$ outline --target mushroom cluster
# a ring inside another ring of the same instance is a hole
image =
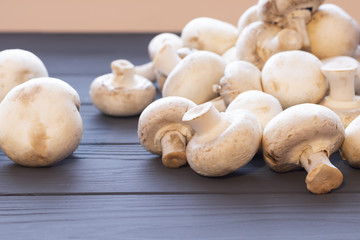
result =
[[[250,161],[257,151],[262,153],[265,161],[272,170],[279,172],[285,172],[303,167],[308,173],[305,181],[308,191],[317,194],[327,193],[341,186],[344,175],[329,161],[329,156],[341,148],[341,156],[349,161],[350,166],[360,167],[360,149],[357,138],[360,124],[360,105],[355,86],[360,86],[360,72],[358,59],[360,59],[360,29],[356,21],[337,5],[331,4],[324,4],[324,0],[259,0],[257,4],[251,7],[240,16],[237,26],[218,20],[206,17],[195,18],[185,25],[179,36],[172,33],[161,33],[153,38],[148,46],[152,75],[163,98],[147,106],[140,115],[138,130],[139,142],[150,152],[161,155],[165,166],[175,168],[188,164],[198,174],[210,177],[222,176],[235,171]]]
[[[20,49],[9,49],[0,52],[0,79],[1,83],[0,92],[0,147],[5,154],[13,161],[21,165],[29,167],[42,167],[49,166],[64,159],[73,153],[77,148],[82,138],[83,132],[83,125],[81,116],[79,112],[80,106],[80,99],[78,93],[67,83],[59,79],[48,77],[48,73],[46,68],[42,61],[34,54],[28,51]]]

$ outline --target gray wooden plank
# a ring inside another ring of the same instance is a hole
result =
[[[313,195],[306,190],[305,181],[306,171],[298,171],[282,174],[275,173],[266,166],[261,156],[257,156],[247,165],[226,177],[214,178],[203,177],[195,173],[188,165],[178,169],[170,169],[163,166],[160,157],[149,153],[139,145],[105,145],[80,145],[78,150],[69,158],[52,167],[46,168],[26,168],[13,163],[0,153],[0,195],[8,195],[87,194],[111,194],[146,193],[150,194],[157,193],[177,193],[181,194],[196,193],[247,193],[251,194],[294,193],[301,193],[305,196]],[[347,163],[340,159],[340,155],[336,154],[332,158],[333,163],[338,166],[344,175],[344,184],[338,189],[328,195],[335,195],[343,193],[360,193],[360,187],[358,183],[360,179],[360,170],[349,167]]]
[[[360,231],[358,226],[360,222],[360,197],[358,193],[350,194],[317,196],[313,195],[289,194],[244,194],[220,195],[216,194],[194,195],[130,195],[108,196],[43,196],[21,197],[0,197],[0,228],[2,239],[199,239],[275,239],[279,240],[298,239],[358,239]]]

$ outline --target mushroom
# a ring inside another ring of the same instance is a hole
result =
[[[197,48],[195,49],[210,51],[216,53],[220,55],[230,48],[234,46],[238,37],[238,31],[236,27],[226,22],[212,18],[206,17],[199,17],[192,20],[186,24],[181,33],[181,37],[184,47]]]
[[[90,90],[90,96],[94,106],[104,113],[113,116],[130,116],[138,114],[155,99],[156,91],[154,86],[150,81],[145,78],[135,74],[134,67],[128,60],[116,60],[111,63],[112,73],[106,74],[98,77],[91,83]]]
[[[182,120],[190,125],[196,132],[189,142],[186,149],[186,157],[191,168],[197,173],[204,176],[212,177],[223,176],[232,172],[245,165],[251,160],[258,150],[260,145],[262,134],[260,122],[254,114],[247,110],[239,110],[227,113],[221,113],[216,110],[212,103],[205,103],[192,108],[185,113]]]
[[[360,116],[356,118],[346,127],[345,132],[345,139],[341,147],[341,151],[340,151],[342,158],[348,162],[351,166],[356,168],[360,168],[360,137],[359,139],[360,131]]]
[[[302,39],[300,34],[294,30],[290,29],[284,29],[277,25],[263,22],[262,21],[258,21],[250,24],[246,27],[243,30],[240,34],[235,46],[236,46],[236,52],[238,60],[248,61],[256,66],[260,69],[262,69],[266,61],[273,55],[279,52],[283,51],[292,50],[296,50],[301,49],[302,45]]]
[[[172,96],[178,96],[187,98],[198,104],[200,104],[210,100],[218,96],[218,93],[213,91],[213,85],[218,84],[220,80],[224,75],[225,63],[221,56],[208,51],[195,51],[187,56],[178,63],[169,75],[163,87],[162,92],[163,97]]]
[[[306,181],[307,189],[311,192],[317,194],[327,193],[339,187],[343,180],[343,175],[329,160],[329,156],[334,152],[338,150],[344,140],[345,130],[338,116],[333,111],[323,106],[309,103],[305,103],[290,107],[277,115],[268,123],[263,132],[262,146],[264,159],[271,168],[278,172],[286,172],[304,167],[307,172]]]
[[[46,68],[42,61],[34,54],[32,52],[20,49],[8,49],[0,52],[0,82],[1,80],[0,89],[0,101],[4,98],[7,93],[14,87],[29,80],[29,79],[41,77],[48,77],[48,73]]]
[[[337,57],[323,59],[321,69],[323,73],[327,79],[329,83],[329,93],[320,104],[325,106],[331,109],[336,112],[339,116],[345,128],[353,120],[360,114],[360,96],[355,96],[355,86],[354,82],[359,66],[359,62],[351,57],[345,56],[339,56]]]
[[[181,38],[177,35],[173,33],[170,33],[167,32],[163,33],[157,34],[154,38],[153,37],[149,43],[148,48],[148,52],[149,56],[152,61],[154,60],[156,56],[159,52],[166,44],[170,45],[174,47],[174,49],[178,49],[182,47],[182,42]]]
[[[227,64],[231,63],[238,60],[236,51],[236,47],[234,47],[236,46],[232,47],[222,54],[222,56],[226,63]]]
[[[310,53],[303,51],[299,51],[286,51],[275,54],[266,62],[262,71],[262,84],[264,92],[271,94],[279,100],[284,109],[297,104],[306,103],[319,103],[325,95],[327,88],[327,82],[321,71],[321,62],[317,57]]]
[[[187,110],[197,105],[190,100],[180,97],[165,97],[155,101],[146,107],[139,117],[138,126],[138,137],[141,144],[146,150],[158,155],[162,155],[162,162],[164,166],[171,168],[177,168],[187,163],[185,149],[187,143],[191,138],[193,134],[193,131],[189,124],[182,122],[182,118]]]
[[[261,123],[263,130],[268,122],[283,110],[280,103],[276,98],[269,94],[256,90],[250,90],[242,93],[237,96],[227,107],[226,112],[233,111],[239,109],[246,109],[251,111],[257,116]]]
[[[311,21],[308,23],[307,28],[311,46],[311,52],[320,59],[338,56],[353,56],[355,53],[360,40],[360,30],[357,22],[342,9],[334,4],[324,4],[319,7],[317,12],[313,15]]]
[[[223,98],[226,106],[228,106],[239,94],[248,90],[257,90],[262,91],[261,80],[261,72],[256,66],[249,62],[243,61],[236,61],[226,65],[224,72],[224,76],[220,80],[219,84],[217,86],[217,90]]]
[[[135,66],[134,68],[135,70],[135,74],[138,75],[139,75],[147,79],[152,82],[155,82],[156,80],[156,75],[154,69],[153,62],[149,62],[147,63]]]
[[[80,98],[76,91],[68,84],[61,80],[53,78],[43,77],[32,79],[13,88],[6,96],[0,104],[0,123],[1,127],[0,136],[0,146],[4,153],[13,161],[21,165],[31,167],[43,167],[51,165],[64,159],[73,153],[77,148],[82,138],[83,130],[83,123],[79,112],[80,104]]]
[[[252,23],[257,21],[261,21],[261,20],[258,15],[257,5],[253,5],[244,12],[240,17],[238,21],[237,26],[239,33],[248,25]]]

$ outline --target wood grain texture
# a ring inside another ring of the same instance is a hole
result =
[[[177,195],[170,195],[83,196],[70,196],[0,197],[0,229],[2,236],[11,236],[11,239],[127,239],[242,239],[277,239],[281,240],[296,239],[358,239],[360,221],[359,217],[360,194],[346,194],[346,198],[340,200],[337,195],[320,196],[296,194],[233,194]]]

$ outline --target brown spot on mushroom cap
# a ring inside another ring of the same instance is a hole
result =
[[[289,108],[280,113],[271,120],[265,128],[263,134],[263,140],[262,145],[264,158],[270,167],[276,171],[283,172],[292,170],[301,167],[300,160],[301,154],[308,148],[312,148],[314,152],[325,151],[328,156],[339,148],[344,139],[344,128],[339,118],[334,112],[327,108],[316,104],[301,104]]]

